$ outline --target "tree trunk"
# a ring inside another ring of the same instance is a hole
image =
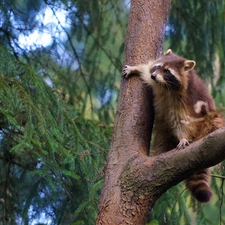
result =
[[[128,80],[122,79],[120,96],[115,120],[113,136],[110,150],[107,161],[107,166],[104,185],[102,190],[99,208],[99,215],[97,219],[97,224],[112,224],[116,225],[123,224],[136,224],[140,225],[145,223],[150,207],[148,200],[144,196],[141,187],[137,194],[136,189],[125,183],[130,181],[122,181],[121,177],[124,172],[129,173],[128,164],[132,161],[139,155],[148,155],[154,116],[153,117],[152,92],[150,88],[146,88],[138,78],[135,76]],[[125,53],[125,64],[134,65],[142,63],[146,63],[151,59],[155,59],[161,55],[163,46],[164,32],[170,5],[170,0],[153,0],[149,1],[143,0],[133,0],[131,4],[130,16],[129,21],[126,38]]]
[[[185,179],[195,172],[214,165],[225,159],[225,129],[221,128],[204,138],[179,151],[175,149],[157,156],[149,157],[149,147],[154,117],[153,113],[152,98],[152,90],[141,83],[140,78],[134,76],[128,79],[122,79],[120,96],[115,121],[114,130],[110,150],[108,154],[104,184],[102,189],[99,207],[99,213],[96,222],[97,225],[119,225],[123,224],[144,225],[147,219],[147,215],[154,205],[157,199],[167,190],[181,181]],[[134,65],[147,62],[149,60],[153,60],[161,55],[163,44],[164,30],[170,6],[170,0],[133,0],[131,6],[130,17],[127,32],[125,50],[125,64]]]

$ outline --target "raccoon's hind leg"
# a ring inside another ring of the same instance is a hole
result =
[[[172,133],[171,129],[167,127],[163,124],[158,124],[157,129],[155,128],[154,132],[153,143],[151,151],[151,155],[153,155],[155,156],[173,149],[177,146],[178,141],[177,139]]]
[[[202,203],[206,203],[209,202],[213,194],[209,184],[210,183],[211,173],[209,168],[192,175],[184,181],[187,188],[191,193],[198,201]]]

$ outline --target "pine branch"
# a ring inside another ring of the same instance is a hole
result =
[[[223,180],[225,179],[225,176],[218,175],[216,174],[212,174],[212,177],[219,178]]]

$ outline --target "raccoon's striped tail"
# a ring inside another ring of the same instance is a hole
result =
[[[202,203],[206,203],[209,202],[213,194],[212,195],[212,191],[209,185],[210,181],[211,175],[210,169],[209,168],[195,174],[191,176],[185,180],[185,184],[187,188],[191,193],[198,201]]]

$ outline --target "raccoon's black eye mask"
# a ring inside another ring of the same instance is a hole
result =
[[[169,71],[171,70],[166,69],[165,68],[163,77],[166,82],[172,89],[177,90],[181,89],[182,85],[180,81]]]

